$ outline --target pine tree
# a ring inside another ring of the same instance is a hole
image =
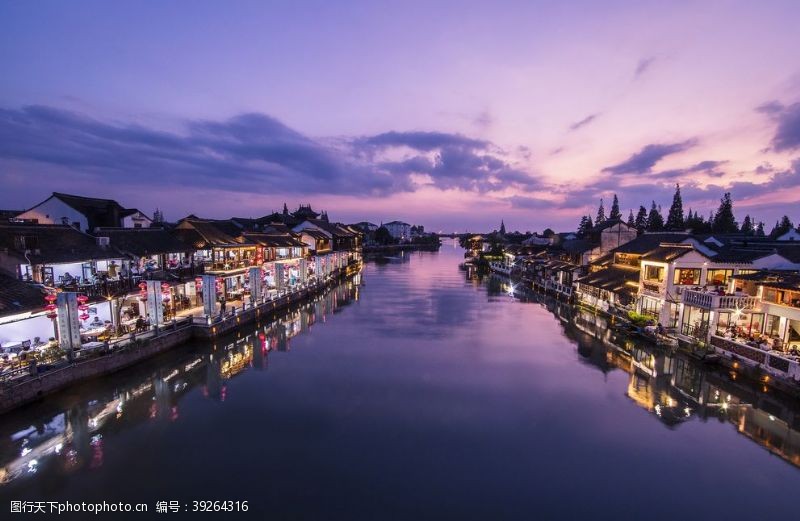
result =
[[[609,219],[620,219],[621,215],[618,198],[616,194],[614,194],[613,199],[612,207],[609,215]]]
[[[676,184],[676,188],[671,207],[670,208],[666,224],[666,229],[676,231],[684,230],[685,226],[680,188],[679,184]]]
[[[664,226],[664,221],[659,209],[653,200],[650,211],[647,217],[647,231],[653,232],[663,230]]]
[[[642,233],[646,230],[647,226],[647,211],[644,206],[640,206],[635,221],[635,226],[638,232]]]
[[[742,223],[741,229],[741,233],[748,235],[752,235],[755,233],[755,229],[753,223],[748,213],[745,217]]]
[[[757,224],[755,235],[759,237],[764,237],[765,235],[764,225],[763,221],[759,221],[758,226]]]
[[[784,215],[780,221],[776,221],[776,224],[769,236],[774,238],[784,234],[789,231],[794,230],[794,225],[791,220],[787,215]]]
[[[719,233],[735,233],[739,231],[738,224],[735,219],[733,211],[733,204],[730,192],[726,192],[720,200],[720,205],[714,218],[712,221],[712,232]]]
[[[602,224],[606,219],[605,214],[603,199],[601,198],[596,217],[595,222],[598,225]]]
[[[577,232],[578,235],[582,237],[588,234],[591,229],[593,225],[592,221],[590,216],[584,215],[581,219]]]
[[[627,225],[631,227],[635,227],[635,220],[634,215],[632,209],[629,211],[629,215],[627,221]]]

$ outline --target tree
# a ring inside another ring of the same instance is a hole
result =
[[[653,200],[650,211],[647,217],[647,225],[646,230],[651,232],[663,230],[664,226],[663,218],[655,202]]]
[[[635,226],[638,232],[642,233],[646,230],[647,226],[647,211],[645,207],[640,205],[635,221]]]
[[[712,232],[717,233],[735,233],[739,231],[738,223],[736,221],[733,211],[733,204],[730,192],[726,192],[720,200],[720,205],[712,221]]]
[[[632,209],[629,212],[628,220],[627,221],[627,225],[631,227],[635,227],[635,220]]]
[[[393,244],[395,241],[389,231],[385,226],[380,226],[375,232],[375,242],[382,245]]]
[[[620,219],[621,215],[618,198],[615,193],[613,197],[612,207],[609,215],[609,219]]]
[[[763,221],[759,221],[759,222],[756,228],[755,235],[759,237],[764,237],[765,235],[764,225]]]
[[[773,229],[770,233],[770,237],[775,238],[780,236],[795,228],[790,218],[785,214],[780,221],[776,223],[775,227]]]
[[[590,216],[584,215],[581,219],[577,232],[578,235],[582,237],[586,235],[590,231],[593,226],[593,224]]]
[[[741,226],[741,233],[748,235],[753,235],[755,232],[755,228],[753,222],[748,214],[744,219]]]
[[[685,229],[685,225],[680,188],[679,184],[676,184],[676,188],[671,207],[670,208],[666,224],[666,230],[680,231]]]
[[[598,208],[597,215],[595,219],[595,222],[598,226],[606,220],[603,199],[601,198],[599,207]]]

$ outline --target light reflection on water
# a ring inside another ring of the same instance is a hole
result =
[[[316,519],[380,517],[473,518],[590,517],[597,518],[746,517],[780,515],[789,507],[800,480],[800,409],[796,402],[666,352],[616,335],[601,316],[580,312],[539,295],[513,292],[502,278],[471,279],[456,268],[464,253],[447,245],[438,253],[403,253],[366,265],[362,285],[350,281],[316,301],[261,327],[243,328],[239,335],[208,345],[188,346],[154,362],[69,391],[57,399],[7,415],[0,424],[1,499],[133,500],[250,499],[255,512],[283,517]]]

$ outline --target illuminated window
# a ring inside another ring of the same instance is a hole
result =
[[[727,285],[734,271],[730,269],[710,269],[707,273],[707,284],[716,285]]]
[[[679,285],[699,285],[700,281],[701,270],[699,269],[679,268],[675,270],[674,277],[674,284]]]
[[[664,279],[664,267],[651,265],[646,265],[644,273],[644,279],[648,281],[662,282]]]

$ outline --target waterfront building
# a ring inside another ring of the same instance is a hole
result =
[[[152,219],[137,209],[127,209],[121,206],[117,201],[110,199],[93,198],[53,192],[51,196],[28,210],[17,215],[15,219],[41,224],[61,224],[73,226],[82,231],[89,232],[98,227],[113,227],[142,228],[149,227],[152,223]]]
[[[231,222],[187,218],[180,221],[172,232],[194,252],[193,264],[203,267],[204,273],[218,276],[222,281],[220,291],[226,300],[242,300],[246,289],[245,274],[250,266],[256,266],[256,245],[241,236],[241,229]]]
[[[395,220],[384,224],[383,225],[388,231],[391,236],[396,239],[400,241],[407,241],[411,239],[411,225],[407,223],[400,221]]]
[[[312,229],[323,233],[331,240],[331,249],[334,251],[353,251],[361,248],[361,242],[362,234],[341,224],[318,219],[306,219],[301,222],[292,228],[293,233],[301,233],[305,230]]]

